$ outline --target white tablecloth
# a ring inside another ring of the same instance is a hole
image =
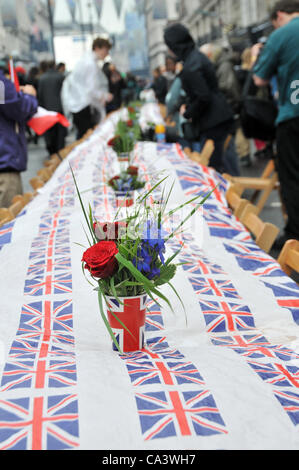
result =
[[[111,342],[100,317],[96,294],[84,278],[81,267],[83,248],[77,244],[87,245],[83,229],[84,221],[68,164],[74,169],[86,205],[90,201],[98,219],[105,221],[115,213],[113,192],[103,184],[107,174],[118,170],[117,160],[105,143],[112,135],[118,115],[114,114],[87,141],[72,152],[37,196],[14,222],[0,229],[0,449],[145,449],[299,449],[299,287],[281,272],[273,259],[259,250],[239,221],[228,210],[225,199],[226,183],[212,170],[202,167],[187,159],[178,146],[139,143],[136,152],[136,161],[145,175],[158,171],[170,174],[167,185],[176,182],[170,204],[181,203],[220,184],[205,206],[202,223],[198,217],[197,231],[190,228],[184,234],[185,247],[179,260],[187,264],[180,266],[173,283],[183,299],[187,313],[187,326],[182,306],[167,287],[163,290],[173,301],[175,316],[164,303],[162,309],[151,303],[146,325],[146,349],[123,357],[112,351]],[[171,250],[176,250],[178,239],[169,245]]]

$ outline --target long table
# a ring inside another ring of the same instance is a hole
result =
[[[106,144],[119,117],[116,113],[97,129],[87,141],[73,150],[51,179],[17,219],[0,230],[0,449],[40,450],[81,449],[171,450],[270,449],[299,449],[299,287],[281,271],[277,262],[258,248],[247,231],[228,209],[225,197],[227,183],[214,171],[189,160],[178,145],[139,143],[134,157],[150,188],[152,174],[169,175],[166,184],[174,184],[170,205],[176,205],[218,187],[199,214],[182,235],[184,246],[179,259],[181,265],[173,282],[185,305],[187,321],[180,303],[167,287],[163,292],[171,298],[175,314],[164,304],[160,307],[150,301],[146,324],[146,346],[142,351],[121,355],[112,351],[111,341],[100,317],[96,294],[84,278],[81,267],[82,247],[86,242],[82,226],[84,222],[69,166],[74,170],[85,204],[91,203],[96,217],[103,221],[112,220],[116,211],[113,192],[105,184],[107,177],[119,170],[116,157]],[[175,251],[182,241],[175,237],[168,249]]]

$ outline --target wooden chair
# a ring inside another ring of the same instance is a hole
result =
[[[204,166],[209,166],[210,160],[214,151],[215,147],[213,140],[207,140],[201,152],[192,152],[191,155],[188,155],[192,160],[197,162]]]
[[[230,208],[231,208],[235,216],[240,219],[244,211],[244,210],[249,203],[249,201],[240,197],[240,195],[242,192],[242,187],[239,185],[235,184],[230,186],[226,193],[226,199]]]
[[[43,182],[47,182],[51,177],[54,172],[55,171],[53,166],[48,166],[47,168],[43,168],[37,172],[37,175]]]
[[[241,185],[243,189],[243,193],[247,189],[252,189],[257,191],[250,202],[254,202],[258,194],[261,192],[260,198],[256,206],[258,209],[258,215],[262,211],[271,193],[274,189],[278,189],[278,176],[275,170],[274,161],[270,160],[261,177],[253,178],[255,177],[233,177],[227,174],[223,174],[224,178],[233,183],[236,183]]]
[[[268,223],[264,223],[258,216],[259,211],[257,207],[252,205],[253,204],[248,204],[245,208],[240,218],[241,221],[244,225],[251,233],[255,237],[257,245],[263,250],[267,253],[269,253],[279,233],[279,229],[275,225]]]
[[[36,191],[44,186],[44,181],[42,180],[38,177],[35,177],[31,179],[30,182],[31,187]]]
[[[16,218],[19,213],[21,212],[25,205],[23,200],[18,200],[12,204],[9,208],[8,210],[9,210],[13,217],[14,218]]]
[[[192,155],[192,151],[191,148],[187,147],[186,146],[183,150],[186,155],[187,155],[190,159]]]
[[[278,262],[281,266],[284,272],[290,277],[294,272],[299,273],[299,241],[295,240],[288,240],[284,246],[278,259]]]
[[[52,167],[56,169],[60,164],[62,160],[57,154],[53,154],[49,159],[44,162],[44,166],[47,167]]]
[[[13,214],[11,213],[9,209],[5,208],[1,208],[0,211],[0,227],[5,224],[13,220],[14,218]]]

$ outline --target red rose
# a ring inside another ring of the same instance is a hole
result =
[[[113,182],[119,180],[120,178],[120,176],[114,176],[114,177],[110,179],[108,183],[109,185],[113,185]]]
[[[117,144],[117,140],[118,141],[120,137],[118,136],[114,136],[114,137],[110,139],[107,143],[108,146],[112,147],[116,146],[114,145]]]
[[[134,114],[135,113],[135,109],[132,107],[128,107],[128,111],[130,114]]]
[[[118,263],[114,256],[119,252],[116,245],[113,241],[102,241],[88,249],[83,255],[82,261],[85,263],[85,269],[89,270],[93,277],[102,279],[106,279],[114,275],[118,269]]]
[[[122,235],[125,231],[128,225],[124,222],[106,223],[102,223],[96,222],[94,225],[95,234],[98,240],[118,240]]]
[[[139,169],[139,168],[135,166],[129,166],[127,170],[127,173],[133,176],[136,175],[137,177]]]
[[[127,126],[129,127],[133,127],[133,119],[132,121],[131,119],[127,121]]]

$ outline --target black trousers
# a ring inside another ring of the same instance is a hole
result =
[[[288,222],[285,228],[286,235],[292,238],[297,238],[299,241],[299,117],[280,124],[277,130],[277,158],[276,165],[280,181],[282,198],[285,205],[288,216]]]
[[[58,122],[56,125],[51,128],[45,133],[45,136],[46,146],[50,156],[56,153],[65,147],[65,140],[67,132],[66,128],[60,124]]]
[[[73,122],[77,129],[77,139],[81,139],[87,131],[97,125],[100,120],[101,117],[99,112],[95,110],[92,110],[90,106],[89,106],[77,113],[73,113]]]

